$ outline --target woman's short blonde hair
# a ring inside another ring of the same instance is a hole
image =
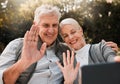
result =
[[[80,28],[78,29],[82,28],[76,20],[72,18],[65,18],[67,19],[63,19],[60,23],[60,28],[62,28],[66,25],[72,25],[76,28]]]

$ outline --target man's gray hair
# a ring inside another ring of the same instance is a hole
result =
[[[61,14],[58,7],[57,6],[47,5],[41,5],[40,7],[36,8],[35,12],[33,13],[35,13],[34,17],[34,21],[39,22],[40,20],[40,16],[45,15],[47,15],[52,14],[58,17],[58,21],[60,19],[61,15]]]
[[[75,27],[80,29],[81,28],[82,28],[76,20],[72,18],[67,18],[65,19],[60,22],[60,28],[64,27],[66,25],[73,25]]]

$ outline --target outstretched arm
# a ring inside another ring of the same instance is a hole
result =
[[[68,49],[67,51],[67,58],[65,53],[63,53],[63,62],[64,66],[62,66],[58,61],[57,63],[61,70],[63,74],[64,78],[64,84],[73,84],[74,81],[77,77],[78,72],[80,64],[81,63],[77,63],[76,67],[74,69],[74,63],[73,65],[74,61],[74,53],[72,50],[72,55],[70,59],[70,52]]]
[[[23,71],[24,71],[32,64],[36,62],[42,58],[46,49],[46,43],[42,43],[44,44],[42,45],[40,50],[37,49],[38,35],[38,30],[37,26],[33,25],[30,30],[31,31],[27,31],[24,37],[24,40],[22,52],[20,60],[19,60],[13,65],[11,67],[4,71],[3,76],[3,78],[4,84],[15,84],[15,83],[17,79]]]

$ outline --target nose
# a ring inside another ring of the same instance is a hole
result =
[[[69,38],[70,40],[73,39],[73,35],[69,35]]]
[[[49,33],[54,33],[54,28],[52,27],[51,26],[48,30]]]

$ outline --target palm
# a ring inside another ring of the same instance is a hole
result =
[[[24,37],[24,43],[23,48],[22,52],[23,50],[22,55],[21,60],[22,58],[22,60],[31,64],[38,61],[40,59],[41,59],[44,54],[46,48],[46,44],[45,43],[42,45],[40,50],[37,49],[38,37],[38,35],[37,30],[35,26],[32,26],[31,30],[26,32],[26,33]]]
[[[77,76],[77,72],[74,68],[72,64],[68,64],[70,65],[67,65],[64,67],[62,73],[63,71],[64,79],[67,80],[75,80]],[[72,74],[71,75],[71,73],[72,73]]]
[[[73,62],[74,64],[74,54],[72,51],[72,55],[70,59],[70,53],[71,52],[67,51],[67,59],[65,53],[63,53],[63,58],[64,68],[58,61],[57,63],[61,70],[63,74],[65,81],[70,82],[68,83],[73,83],[76,78],[78,73],[79,67],[80,64],[78,62],[75,68],[74,67]]]

